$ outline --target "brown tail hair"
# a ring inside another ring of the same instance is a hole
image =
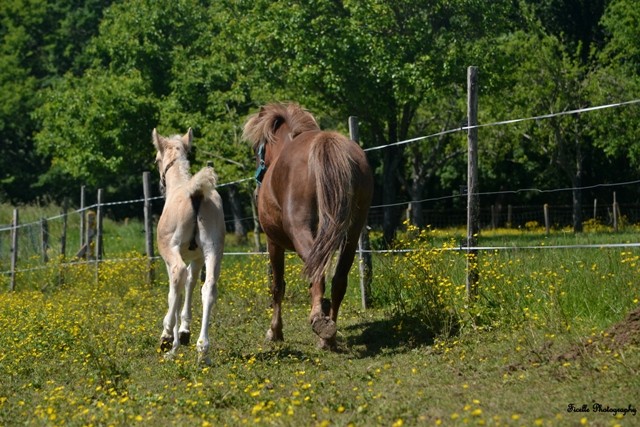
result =
[[[325,273],[331,261],[332,255],[345,241],[350,225],[353,200],[355,161],[349,157],[346,145],[351,142],[343,136],[334,132],[323,132],[314,140],[309,156],[309,170],[315,174],[319,222],[311,252],[305,262],[303,273],[313,282],[320,280]]]

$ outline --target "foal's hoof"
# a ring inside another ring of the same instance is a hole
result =
[[[170,351],[173,347],[173,338],[171,337],[162,337],[161,340],[160,346],[160,350],[165,353]]]
[[[284,340],[282,332],[278,333],[274,332],[272,329],[268,329],[266,333],[265,340],[268,342],[280,342],[284,341]]]
[[[312,322],[312,329],[321,339],[326,340],[330,339],[335,338],[337,331],[337,326],[335,322],[328,317],[315,317]]]
[[[207,353],[199,352],[198,353],[198,357],[197,359],[198,365],[206,367],[211,366],[212,362],[210,357]]]
[[[189,345],[190,339],[190,332],[179,332],[179,340],[180,344],[185,346]]]

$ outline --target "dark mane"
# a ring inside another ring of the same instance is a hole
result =
[[[303,132],[320,129],[312,114],[301,107],[297,104],[290,103],[286,104],[280,103],[274,103],[263,106],[259,112],[250,116],[245,124],[243,134],[243,138],[252,143],[254,151],[261,142],[274,142],[276,132],[281,125],[286,123],[290,129],[292,139]]]

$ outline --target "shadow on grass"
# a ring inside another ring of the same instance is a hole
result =
[[[359,358],[365,358],[375,356],[382,353],[391,354],[404,353],[420,347],[432,345],[438,334],[428,328],[418,319],[408,316],[394,316],[392,317],[343,327],[346,337],[345,343],[350,352],[354,354]]]
[[[228,354],[231,358],[236,359],[245,363],[251,360],[262,362],[291,360],[292,361],[298,361],[311,358],[308,354],[301,350],[294,348],[287,342],[281,342],[279,343],[268,343],[266,348],[256,352],[246,352],[232,351]]]

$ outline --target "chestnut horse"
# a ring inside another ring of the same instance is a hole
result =
[[[208,335],[210,315],[217,298],[217,282],[219,277],[225,236],[224,216],[221,198],[215,189],[216,176],[212,167],[205,167],[192,177],[189,171],[189,163],[187,155],[191,148],[193,136],[191,129],[183,136],[177,135],[167,138],[159,135],[154,128],[152,135],[153,143],[157,151],[156,160],[161,178],[161,189],[165,195],[165,203],[157,228],[157,239],[159,252],[165,262],[169,278],[168,311],[163,321],[163,331],[161,337],[161,349],[170,357],[174,355],[179,345],[189,343],[190,337],[192,292],[203,266],[205,266],[205,280],[201,289],[202,303],[202,320],[200,334],[196,345],[199,363],[210,364],[208,352],[210,347]],[[184,294],[184,303],[180,313],[180,303]]]
[[[336,132],[322,131],[312,115],[298,105],[292,104],[269,104],[261,108],[259,112],[249,117],[244,126],[243,138],[252,143],[257,157],[256,179],[258,183],[257,200],[259,222],[267,237],[268,249],[272,273],[273,316],[266,338],[271,341],[283,341],[281,306],[285,290],[284,263],[284,250],[294,250],[304,262],[303,272],[310,282],[311,311],[309,319],[313,330],[319,337],[319,347],[335,350],[338,312],[346,291],[348,274],[353,262],[360,234],[366,220],[373,193],[373,177],[364,152],[357,143]],[[332,280],[330,305],[323,297],[325,290],[325,274],[336,250],[338,257]]]

